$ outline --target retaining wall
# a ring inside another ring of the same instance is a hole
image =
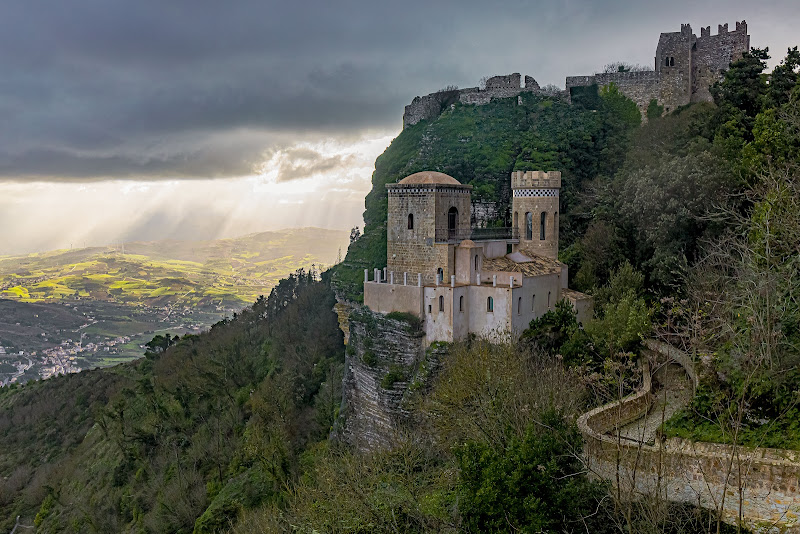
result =
[[[616,427],[646,414],[652,398],[650,379],[640,391],[623,399],[592,410],[579,418],[578,425],[584,437],[587,466],[593,475],[611,481],[632,498],[639,494],[657,494],[671,501],[690,503],[721,511],[726,522],[735,523],[740,513],[745,525],[762,532],[800,532],[800,452],[776,449],[735,447],[716,443],[699,443],[673,438],[654,445],[646,445],[614,438],[613,432]],[[648,343],[662,354],[671,357],[679,350],[659,343]],[[696,381],[696,374],[683,365],[690,360],[684,353],[678,361]]]

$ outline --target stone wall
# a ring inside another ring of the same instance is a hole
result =
[[[557,171],[550,172],[536,171],[517,171],[512,173],[511,182],[513,192],[512,209],[512,224],[519,231],[520,246],[542,256],[557,259],[559,234],[558,223],[559,199],[559,191],[561,183],[561,173]],[[540,240],[541,217],[544,212],[545,220],[545,238]],[[530,221],[527,220],[530,213]]]
[[[425,350],[421,331],[405,321],[392,319],[363,307],[353,312],[350,317],[350,342],[346,352],[341,415],[334,430],[333,437],[363,451],[379,448],[390,448],[403,437],[406,426],[413,423],[407,404],[414,392],[425,389],[430,383],[439,367],[443,351],[435,347]],[[391,373],[395,378],[390,381],[385,378]]]
[[[491,223],[498,220],[503,220],[505,215],[502,211],[501,204],[497,202],[478,199],[471,199],[471,210],[470,222],[472,227],[479,228],[487,227]]]
[[[592,474],[616,484],[632,499],[638,494],[654,494],[675,502],[684,502],[722,511],[725,522],[736,523],[740,508],[745,524],[759,531],[799,532],[798,519],[800,512],[800,452],[774,449],[734,447],[716,443],[696,443],[674,438],[653,445],[641,444],[614,438],[614,429],[644,415],[652,404],[650,373],[646,369],[644,387],[633,395],[590,411],[579,418],[578,425],[584,437],[587,467]],[[678,361],[689,361],[687,356]]]
[[[414,98],[410,104],[405,107],[403,118],[403,128],[416,124],[422,120],[426,120],[438,117],[442,110],[441,105],[441,95],[438,93],[433,93],[422,97],[418,96]]]
[[[668,112],[691,102],[711,101],[710,86],[721,78],[722,72],[727,69],[732,61],[741,57],[750,45],[746,22],[736,22],[736,30],[728,32],[727,24],[720,25],[718,35],[711,35],[708,27],[702,29],[700,39],[694,35],[689,24],[681,24],[681,31],[664,33],[660,35],[654,59],[654,70],[642,72],[602,73],[591,76],[571,76],[566,79],[566,92],[575,87],[584,87],[593,85],[606,86],[613,82],[619,87],[620,91],[635,102],[643,112],[654,98]]]
[[[423,274],[423,283],[434,283],[437,268],[441,266],[445,268],[444,276],[447,280],[453,272],[453,256],[451,246],[447,244],[448,230],[448,212],[451,207],[456,207],[459,215],[456,235],[469,235],[470,227],[470,193],[473,186],[463,185],[388,184],[387,248],[387,269],[401,275],[403,272]],[[414,215],[414,229],[408,229],[408,214]]]
[[[521,86],[521,75],[517,73],[507,75],[495,76],[487,79],[485,88],[472,87],[457,90],[457,100],[463,104],[484,105],[496,98],[508,98],[515,97],[524,92],[540,92],[540,86],[533,77],[525,75],[524,80],[524,87]],[[443,111],[442,102],[442,92],[437,92],[422,97],[418,96],[414,98],[410,104],[406,106],[403,118],[403,127],[405,128],[421,121],[436,118]]]
[[[711,101],[712,99],[709,89],[715,82],[721,79],[723,71],[727,70],[731,62],[741,58],[744,52],[750,49],[750,38],[748,34],[746,21],[737,22],[735,31],[728,31],[728,24],[719,25],[717,35],[711,35],[710,27],[701,28],[701,37],[697,38],[693,54],[692,77],[692,102]]]

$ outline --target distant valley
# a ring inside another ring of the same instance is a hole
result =
[[[142,345],[158,334],[182,335],[199,332],[264,295],[281,279],[300,268],[328,268],[346,250],[349,238],[348,232],[315,228],[302,228],[252,234],[237,238],[202,241],[182,241],[172,240],[126,243],[115,246],[52,251],[21,256],[0,256],[0,385],[111,365],[143,355]]]

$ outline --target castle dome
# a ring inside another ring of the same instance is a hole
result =
[[[440,172],[432,171],[422,171],[409,175],[397,183],[406,185],[421,184],[454,185],[461,185],[459,181],[448,175]]]

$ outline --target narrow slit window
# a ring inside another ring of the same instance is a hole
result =
[[[478,255],[476,254],[474,258],[474,270],[477,271],[478,269]]]
[[[517,314],[520,315],[521,313],[521,311],[522,297],[518,297]]]
[[[410,230],[414,229],[414,219],[413,214],[409,214],[408,217],[408,229]]]
[[[464,299],[463,295],[459,297],[459,311],[462,312],[463,312],[463,305]]]
[[[531,212],[526,212],[525,216],[526,222],[526,231],[525,235],[527,240],[532,240],[533,223],[532,214]]]
[[[540,217],[540,240],[545,240],[546,230],[546,212],[541,212]]]
[[[531,300],[531,311],[533,312],[535,309],[535,294],[533,294]]]
[[[493,299],[492,297],[488,297],[487,300],[487,312],[493,312]]]
[[[548,310],[550,308],[551,294],[551,292],[548,292],[547,303]]]
[[[439,311],[442,312],[444,311],[444,297],[440,295],[439,298]]]

